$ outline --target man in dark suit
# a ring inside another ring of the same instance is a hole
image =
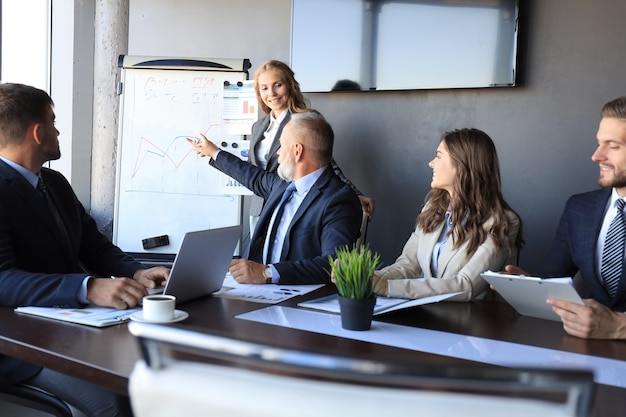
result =
[[[614,281],[603,266],[603,259],[609,259],[604,250],[608,247],[610,223],[618,216],[623,216],[624,209],[617,208],[618,201],[626,198],[626,97],[620,97],[604,105],[597,135],[598,146],[591,159],[599,165],[598,183],[603,189],[572,196],[567,202],[558,227],[555,238],[540,273],[543,277],[574,276],[579,271],[591,298],[584,300],[584,306],[558,299],[549,299],[548,302],[562,319],[565,330],[572,335],[585,338],[612,339],[626,339],[626,280],[625,269],[622,264],[624,259],[624,244],[620,243],[617,258],[619,262]],[[528,275],[522,269],[507,265],[507,272]]]
[[[52,100],[46,92],[26,85],[5,83],[0,85],[0,305],[12,306],[79,307],[89,304],[125,309],[138,306],[149,288],[161,285],[168,277],[169,269],[161,267],[148,269],[124,253],[99,231],[93,218],[87,213],[64,177],[59,173],[41,166],[46,162],[60,158],[60,152]],[[89,415],[130,415],[128,399],[113,394],[99,387],[53,371],[0,355],[0,381],[4,383],[24,382],[41,388],[59,397]]]
[[[362,209],[356,193],[336,176],[331,165],[334,135],[332,129],[322,115],[315,111],[292,114],[291,119],[284,128],[280,141],[278,174],[271,173],[245,162],[226,152],[220,152],[217,146],[202,136],[200,141],[193,142],[194,149],[199,155],[211,157],[213,165],[242,184],[267,201],[262,211],[251,242],[248,259],[232,260],[229,271],[239,283],[257,283],[310,284],[330,282],[328,256],[335,255],[335,249],[340,246],[354,244],[359,237]],[[285,204],[283,214],[275,216],[283,194],[290,184],[294,184],[296,189]],[[270,232],[277,223],[276,239]]]

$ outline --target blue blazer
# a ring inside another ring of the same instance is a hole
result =
[[[353,245],[359,237],[362,212],[359,200],[355,192],[335,175],[333,168],[329,165],[305,197],[288,228],[281,253],[281,261],[274,265],[280,273],[280,284],[313,284],[330,282],[328,256],[335,255],[335,250],[338,246]],[[282,180],[277,174],[267,172],[226,152],[220,152],[212,164],[223,172],[235,179],[258,195],[264,198],[267,202],[261,212],[258,224],[252,237],[248,259],[261,263],[264,243],[270,219],[288,183]]]
[[[59,229],[44,197],[19,173],[0,159],[0,305],[13,307],[18,306],[40,306],[79,307],[78,292],[84,278],[89,274],[100,276],[120,275],[132,277],[137,270],[145,267],[124,253],[99,231],[93,218],[87,214],[67,181],[60,173],[43,167],[41,175],[48,189],[50,196],[55,202],[67,232],[67,238]],[[13,383],[34,375],[41,368],[0,355],[0,381]]]
[[[611,195],[611,189],[602,189],[594,191],[575,195],[569,198],[563,211],[555,237],[548,255],[543,264],[541,274],[546,277],[569,276],[574,276],[577,272],[581,273],[590,297],[605,305],[622,311],[626,310],[626,277],[623,270],[615,299],[612,300],[602,283],[601,279],[598,275],[596,266],[598,262],[596,255],[597,242],[608,202]]]

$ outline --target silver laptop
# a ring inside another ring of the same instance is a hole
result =
[[[242,225],[189,232],[185,234],[171,269],[170,275],[165,288],[150,290],[150,294],[159,293],[174,295],[178,304],[213,293],[221,289],[230,262],[236,249],[236,245],[241,236]]]
[[[547,298],[558,298],[583,305],[583,301],[571,283],[571,278],[543,279],[536,277],[529,277],[499,273],[487,271],[480,276],[487,281],[508,303],[512,305],[519,314],[539,318],[557,321],[561,321],[560,317],[553,311],[551,306],[546,303]]]

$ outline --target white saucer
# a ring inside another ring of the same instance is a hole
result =
[[[149,323],[172,323],[181,321],[186,319],[190,315],[186,312],[181,310],[175,310],[174,318],[170,320],[166,321],[160,321],[158,322],[146,320],[143,317],[143,311],[138,311],[130,315],[130,319],[134,321]]]

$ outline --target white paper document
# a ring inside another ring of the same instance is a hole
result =
[[[224,85],[221,127],[221,133],[227,135],[247,135],[251,133],[252,126],[258,119],[257,102],[256,95],[252,80],[247,80],[229,83]]]
[[[391,312],[396,310],[439,302],[461,293],[461,292],[450,293],[437,295],[412,300],[397,298],[377,297],[376,304],[374,308],[374,315]],[[336,313],[340,313],[338,293],[331,295],[299,303],[298,306]]]
[[[290,298],[306,294],[324,286],[324,284],[312,285],[292,285],[270,284],[265,285],[249,284],[240,284],[228,273],[225,279],[221,290],[213,294],[214,296],[269,304],[275,304],[286,300]]]
[[[74,308],[36,307],[17,307],[14,312],[20,313],[69,322],[97,327],[104,327],[122,323],[128,321],[133,313],[142,310],[139,308],[120,310],[113,308],[99,307]]]

